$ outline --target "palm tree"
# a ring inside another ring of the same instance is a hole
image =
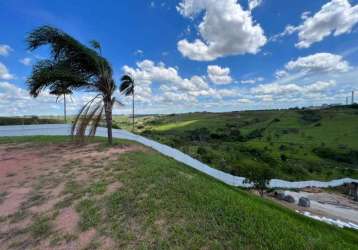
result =
[[[77,90],[83,90],[98,93],[89,102],[84,105],[75,119],[72,128],[72,134],[83,138],[88,130],[89,137],[94,135],[104,113],[106,121],[108,138],[109,143],[112,143],[112,111],[114,103],[117,102],[113,96],[116,86],[112,76],[113,73],[112,68],[108,61],[95,50],[84,45],[66,33],[56,28],[49,26],[41,26],[30,33],[27,38],[28,49],[31,51],[43,46],[48,45],[50,49],[50,58],[45,60],[41,60],[34,65],[32,73],[27,80],[30,96],[37,97],[42,90],[49,88],[51,92],[61,86],[72,91]]]
[[[132,95],[132,131],[134,131],[134,91],[135,85],[134,80],[131,76],[126,74],[121,79],[120,92],[126,96]]]
[[[102,52],[100,43],[99,42],[95,40],[91,40],[90,43],[90,44],[92,47],[93,48],[98,50],[101,56],[102,56]]]
[[[63,96],[64,106],[64,122],[67,123],[66,108],[66,95],[71,95],[73,92],[69,89],[62,86],[59,86],[51,91],[50,90],[50,94],[53,95],[57,96],[56,101],[57,103],[61,96]]]

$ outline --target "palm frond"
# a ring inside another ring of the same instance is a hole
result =
[[[100,78],[102,78],[104,74],[107,76],[112,76],[113,72],[111,66],[108,61],[92,49],[87,47],[64,32],[56,28],[48,26],[41,26],[30,33],[27,38],[28,48],[30,50],[34,50],[41,46],[46,45],[50,45],[51,57],[50,62],[55,65],[59,64],[62,65],[66,65],[68,70],[76,75],[76,76],[86,80],[83,84],[72,86],[75,88],[85,85],[93,85],[92,88],[100,89]]]
[[[96,116],[93,117],[89,133],[88,135],[93,137],[94,135],[95,137],[96,131],[102,119],[102,115],[104,110],[104,106],[102,104],[102,106],[99,110],[99,112],[97,112]]]
[[[83,106],[78,113],[75,118],[72,125],[71,130],[71,135],[73,136],[78,133],[75,133],[77,126],[78,125],[81,118],[81,117],[86,116],[90,108],[90,107],[95,100],[101,95],[99,94],[97,95]]]
[[[131,76],[127,75],[123,75],[121,79],[121,83],[120,88],[119,87],[121,93],[127,96],[135,94],[134,93],[134,80]]]

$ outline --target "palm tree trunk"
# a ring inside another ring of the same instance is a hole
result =
[[[133,97],[132,102],[132,132],[134,132],[134,90],[133,92],[132,99]]]
[[[105,113],[107,126],[107,130],[108,140],[109,144],[112,144],[112,112],[112,105],[110,101],[109,102],[105,102]]]
[[[64,94],[64,122],[67,123],[66,110],[66,94]]]

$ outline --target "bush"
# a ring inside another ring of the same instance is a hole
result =
[[[287,157],[285,154],[281,154],[281,156],[280,157],[282,161],[287,161],[288,158]]]
[[[203,147],[198,147],[197,152],[199,155],[206,155],[207,154],[207,150]]]
[[[253,140],[251,139],[261,138],[263,137],[263,133],[265,129],[263,128],[261,129],[256,129],[249,133],[246,137],[247,140]]]
[[[238,129],[231,129],[229,134],[230,138],[231,139],[235,141],[244,141],[244,137],[241,135],[241,131]]]
[[[301,116],[301,120],[306,123],[315,123],[320,121],[321,119],[321,117],[318,111],[310,110],[303,110],[305,111],[300,111]]]
[[[351,164],[358,164],[358,151],[354,150],[346,150],[342,152],[342,150],[338,151],[333,150],[333,149],[321,146],[314,149],[313,150],[314,153],[318,156],[322,158],[333,160],[339,162],[341,162]]]
[[[206,142],[210,137],[210,132],[207,128],[203,127],[205,128],[199,128],[194,130],[188,131],[188,136],[191,141],[195,141]]]

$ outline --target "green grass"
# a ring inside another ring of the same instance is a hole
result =
[[[89,187],[89,192],[94,195],[98,195],[102,194],[106,191],[107,185],[106,181],[100,180],[95,182]]]
[[[148,149],[143,151],[125,153],[115,161],[108,162],[101,172],[100,180],[107,181],[119,181],[124,185],[116,192],[99,196],[95,195],[99,189],[101,194],[104,186],[97,180],[90,180],[86,183],[82,183],[83,188],[79,189],[75,181],[67,183],[65,190],[66,196],[74,195],[77,202],[68,204],[77,204],[76,209],[80,215],[80,226],[82,230],[95,228],[99,234],[113,239],[119,249],[358,249],[358,235],[356,231],[338,228],[303,216],[278,205],[268,200],[262,199],[247,192],[236,188],[230,187],[169,158]],[[51,225],[48,217],[38,217],[31,227],[34,237],[43,237],[47,232],[51,232]],[[27,139],[39,142],[41,138],[32,137]],[[47,136],[42,143],[48,143],[51,138]],[[94,191],[93,195],[88,190]]]
[[[30,227],[30,231],[33,237],[35,238],[39,238],[44,237],[50,234],[51,227],[50,220],[47,216],[39,216],[35,218],[33,223]]]
[[[349,177],[358,178],[358,108],[347,106],[312,111],[292,110],[250,111],[223,113],[194,113],[174,115],[140,117],[136,119],[136,132],[183,151],[215,168],[237,175],[244,176],[251,168],[263,166],[271,168],[275,173],[276,178],[292,180],[303,180],[307,179],[328,180],[336,178]],[[122,117],[115,117],[119,127],[127,128],[129,121]],[[316,154],[318,147],[329,153],[329,158]]]
[[[78,204],[76,208],[80,215],[80,226],[81,230],[85,231],[92,227],[93,227],[99,224],[101,218],[100,217],[100,212],[95,201],[96,200],[87,199],[83,200]]]

